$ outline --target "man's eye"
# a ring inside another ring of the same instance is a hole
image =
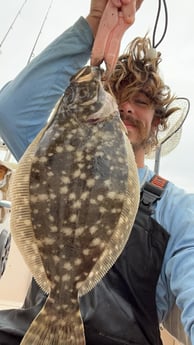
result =
[[[138,104],[144,105],[148,106],[149,104],[149,102],[145,100],[141,99],[135,99],[135,102]]]

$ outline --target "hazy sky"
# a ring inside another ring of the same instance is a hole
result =
[[[193,115],[194,103],[194,50],[193,46],[194,28],[193,21],[194,5],[193,0],[182,1],[166,0],[168,8],[168,27],[166,35],[164,39],[157,49],[162,53],[163,60],[160,67],[162,75],[166,83],[178,97],[188,97],[191,103],[191,109],[183,128],[182,138],[176,149],[167,156],[162,158],[160,164],[160,174],[176,183],[189,191],[194,192],[194,156],[193,152],[194,148],[194,113]],[[4,85],[8,80],[13,79],[22,68],[26,65],[38,35],[45,16],[51,1],[49,0],[28,0],[0,49],[0,87]],[[35,51],[35,56],[48,44],[82,15],[87,15],[90,4],[90,0],[54,0],[53,2],[45,24],[39,38]],[[153,29],[157,11],[158,4],[158,0],[144,0],[142,7],[137,14],[135,24],[127,32],[123,38],[121,48],[121,52],[132,39],[137,36],[143,36],[148,32],[152,38]],[[7,32],[17,13],[25,0],[7,0],[5,1],[0,1],[0,44]],[[158,28],[156,42],[160,39],[162,33],[164,28],[164,11],[162,10]],[[153,161],[148,161],[148,165],[153,167]]]

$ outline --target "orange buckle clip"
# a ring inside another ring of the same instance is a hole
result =
[[[169,181],[163,178],[158,175],[154,175],[150,182],[156,186],[162,188],[164,188],[168,182]]]

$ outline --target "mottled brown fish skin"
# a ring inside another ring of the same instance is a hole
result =
[[[52,119],[47,129],[40,140],[32,160],[29,182],[29,202],[31,213],[31,222],[34,235],[33,243],[39,253],[50,288],[48,299],[44,307],[32,324],[22,341],[22,345],[81,345],[85,344],[83,325],[79,309],[78,294],[82,295],[94,287],[109,269],[121,252],[128,238],[137,211],[139,191],[134,157],[120,119],[116,103],[112,97],[105,92],[100,81],[99,68],[86,67],[73,78]],[[41,285],[42,278],[37,275],[35,279]]]

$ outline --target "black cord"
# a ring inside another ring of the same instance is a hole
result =
[[[152,44],[153,48],[157,48],[160,43],[161,43],[165,36],[167,30],[168,22],[168,12],[166,2],[165,0],[159,0],[158,3],[158,9],[156,18],[153,33],[153,39]],[[165,24],[163,33],[161,38],[158,42],[157,45],[155,41],[157,28],[160,15],[161,9],[161,5],[162,1],[163,3],[165,14]]]

